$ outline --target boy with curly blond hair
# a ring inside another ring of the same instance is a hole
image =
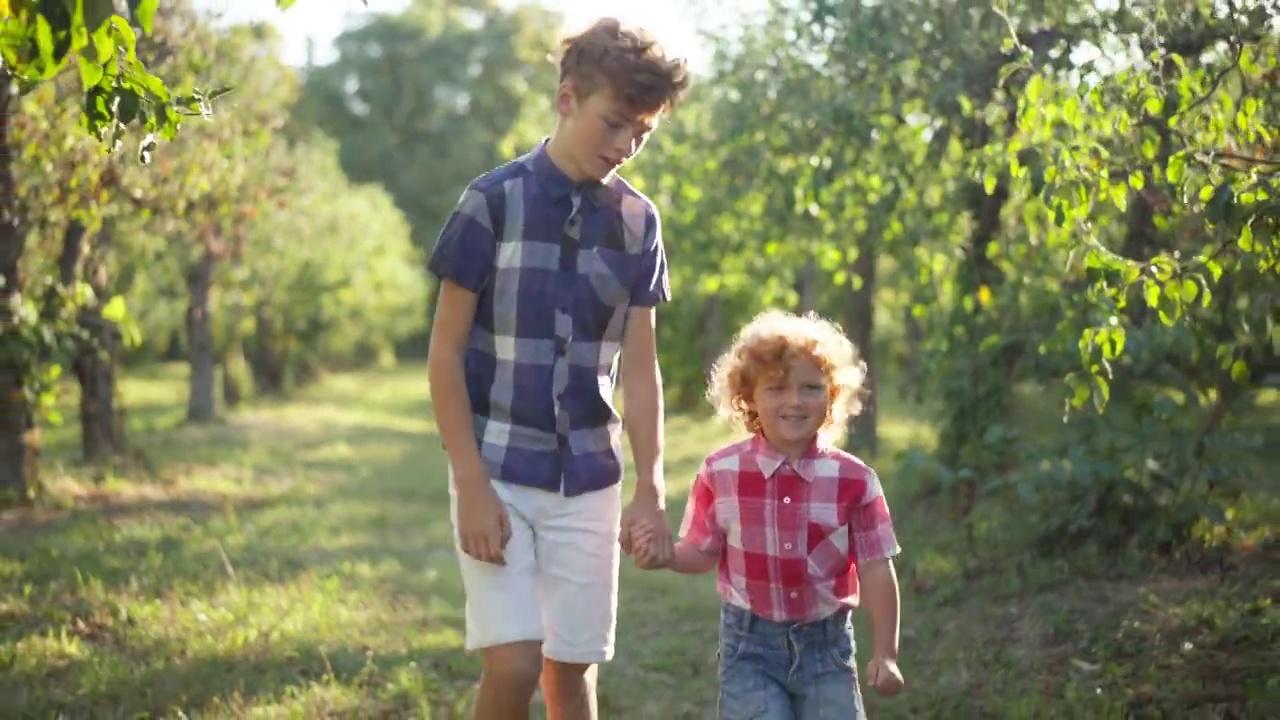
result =
[[[470,182],[439,236],[428,266],[441,283],[429,351],[429,382],[439,433],[449,459],[452,519],[465,594],[465,647],[484,656],[474,715],[481,720],[527,719],[532,696],[540,681],[550,719],[575,720],[596,717],[595,668],[613,657],[618,594],[619,550],[632,552],[632,527],[665,525],[662,467],[662,388],[655,346],[655,307],[671,297],[658,211],[649,200],[615,173],[641,151],[662,116],[678,102],[690,82],[683,60],[669,58],[649,34],[605,18],[563,43],[555,133],[523,156]],[[637,485],[629,507],[622,509],[621,419],[612,402],[619,357],[623,358],[621,384]],[[635,559],[642,568],[666,563],[672,551],[672,539],[655,537]]]
[[[799,315],[770,310],[752,320],[713,366],[708,396],[720,415],[741,425],[751,436],[707,455],[692,487],[678,542],[666,567],[678,573],[699,574],[718,569],[717,589],[721,599],[719,655],[719,706],[721,719],[807,720],[864,718],[855,660],[851,610],[865,605],[875,630],[866,680],[884,696],[896,694],[904,685],[897,663],[899,635],[899,591],[892,559],[899,551],[890,513],[875,470],[833,444],[849,418],[860,412],[865,365],[840,327],[813,314]],[[636,533],[640,546],[667,533],[654,525]]]

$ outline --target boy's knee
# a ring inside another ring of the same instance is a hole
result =
[[[543,658],[543,670],[544,676],[550,677],[559,682],[574,682],[585,681],[593,684],[598,668],[597,664],[561,662],[550,658]]]
[[[519,642],[485,649],[483,653],[485,679],[501,687],[507,692],[526,693],[531,695],[538,686],[543,663],[539,642]]]

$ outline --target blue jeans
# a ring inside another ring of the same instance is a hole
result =
[[[728,603],[722,603],[719,652],[719,717],[724,720],[861,720],[865,718],[856,669],[855,646],[849,610],[841,611],[825,619],[808,623],[780,623],[767,620]]]

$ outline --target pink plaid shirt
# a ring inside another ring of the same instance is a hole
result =
[[[891,558],[900,551],[882,488],[875,471],[848,452],[815,444],[794,465],[758,435],[720,449],[707,457],[693,485],[680,532],[682,539],[703,551],[720,555],[717,589],[723,600],[773,621],[809,622],[825,618],[844,606],[856,607],[860,601],[857,562]]]

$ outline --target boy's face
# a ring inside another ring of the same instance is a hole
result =
[[[827,419],[829,397],[826,379],[819,365],[810,357],[801,357],[792,364],[784,375],[773,377],[764,377],[758,380],[751,399],[766,438],[781,452],[797,455],[807,448]]]
[[[564,81],[557,92],[557,110],[560,117],[560,133],[564,134],[574,167],[567,169],[575,180],[605,180],[626,162],[638,154],[658,123],[660,112],[649,114],[638,114],[618,99],[613,91],[606,85],[583,98],[577,93],[571,81]]]

